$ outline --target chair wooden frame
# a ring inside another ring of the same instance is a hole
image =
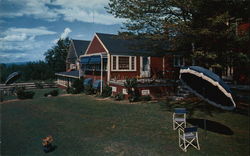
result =
[[[179,146],[183,151],[187,152],[187,148],[191,145],[192,146],[198,150],[200,150],[200,148],[198,138],[198,134],[197,127],[192,127],[188,128],[180,129],[178,130],[179,134]],[[192,142],[196,142],[196,146],[194,143]]]
[[[176,108],[174,109],[173,118],[173,130],[175,130],[179,128],[180,128],[184,129],[186,126],[186,112],[187,112],[185,108]]]

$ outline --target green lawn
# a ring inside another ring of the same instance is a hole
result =
[[[29,100],[1,103],[1,149],[2,155],[28,155],[32,156],[43,155],[41,140],[44,136],[52,135],[55,139],[54,144],[58,147],[53,151],[47,155],[57,155],[61,156],[66,155],[88,155],[92,156],[97,155],[165,155],[209,155],[213,156],[218,155],[234,155],[245,156],[249,155],[249,116],[237,114],[236,113],[215,111],[214,113],[206,113],[199,110],[192,112],[190,123],[206,118],[209,124],[215,125],[214,129],[208,126],[207,136],[202,128],[199,129],[199,135],[201,150],[197,151],[193,147],[188,148],[188,152],[184,153],[178,146],[178,138],[177,131],[172,131],[172,112],[165,108],[168,106],[168,102],[137,104],[131,104],[119,103],[108,100],[97,100],[93,97],[85,95],[62,96],[45,98],[42,94],[47,91],[45,90],[36,90],[37,93],[34,100]]]

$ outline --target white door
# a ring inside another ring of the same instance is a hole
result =
[[[141,77],[150,77],[150,57],[148,57],[142,56],[144,57],[140,57],[140,68],[141,66],[140,70],[141,68],[140,73]]]

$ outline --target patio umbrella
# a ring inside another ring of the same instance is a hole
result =
[[[181,69],[180,70],[180,80],[186,87],[188,89],[197,96],[201,98],[210,104],[211,104],[224,110],[233,110],[236,106],[236,105],[232,97],[231,91],[228,85],[217,75],[211,71],[202,67],[196,66],[188,66],[190,67],[185,67]],[[206,121],[204,118],[204,128],[206,132]]]
[[[233,110],[236,106],[231,93],[232,93],[229,86],[217,75],[211,71],[202,67],[196,66],[188,66],[190,67],[185,67],[180,70],[180,79],[181,81],[186,87],[188,89],[193,93],[207,102],[211,104],[224,110]]]
[[[6,85],[10,84],[14,82],[18,79],[19,79],[22,73],[20,72],[14,72],[8,76],[5,82],[5,86]]]

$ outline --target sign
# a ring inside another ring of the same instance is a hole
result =
[[[150,95],[150,90],[141,90],[141,94],[144,95]]]
[[[112,90],[112,92],[117,92],[117,87],[111,86]]]
[[[122,92],[122,93],[127,95],[128,93],[127,94],[127,89],[123,89]]]

